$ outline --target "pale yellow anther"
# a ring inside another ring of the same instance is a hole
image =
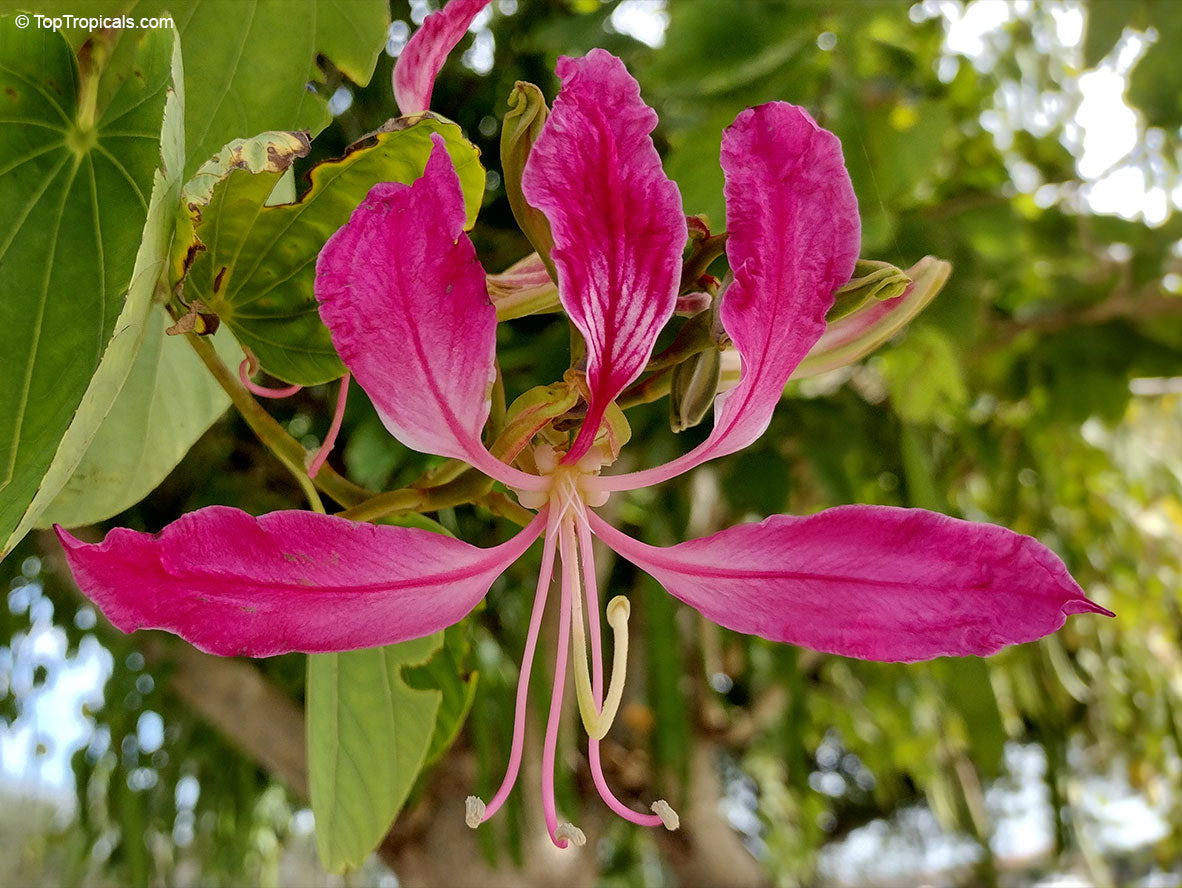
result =
[[[651,810],[660,818],[663,825],[668,831],[674,831],[678,829],[680,825],[679,816],[665,800],[658,800],[651,805]]]
[[[479,798],[475,796],[468,796],[466,800],[466,805],[465,822],[470,828],[475,829],[480,826],[483,821],[486,808],[485,803]]]
[[[586,838],[584,832],[573,824],[566,822],[558,824],[554,832],[554,838],[559,841],[566,840],[577,847],[585,846],[586,842]]]

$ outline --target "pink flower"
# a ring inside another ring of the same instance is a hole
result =
[[[375,526],[295,510],[254,517],[218,506],[184,516],[155,537],[117,528],[100,544],[86,545],[59,531],[79,586],[123,629],[164,628],[215,654],[266,656],[288,651],[331,651],[388,644],[438,631],[467,615],[503,570],[544,534],[541,568],[517,692],[514,735],[505,781],[488,804],[469,798],[468,822],[475,827],[502,806],[519,772],[531,665],[553,572],[560,563],[559,637],[543,756],[543,804],[549,834],[560,848],[583,834],[556,816],[553,781],[558,725],[572,639],[575,680],[594,782],[610,809],[638,824],[676,826],[676,814],[662,801],[649,814],[632,811],[615,798],[604,779],[598,746],[620,703],[626,657],[628,601],[618,596],[605,609],[616,639],[611,677],[606,689],[592,536],[658,579],[669,592],[723,627],[840,655],[883,661],[912,661],[947,655],[985,655],[1057,630],[1071,613],[1109,613],[1088,600],[1057,556],[1030,537],[921,510],[846,505],[806,517],[779,516],[666,548],[647,545],[616,530],[594,512],[612,493],[654,484],[747,446],[765,430],[788,378],[821,337],[834,291],[849,279],[859,247],[858,209],[837,139],[798,107],[778,102],[744,110],[722,136],[729,260],[734,278],[721,304],[721,322],[743,365],[740,383],[716,399],[714,430],[700,447],[665,465],[631,474],[602,475],[613,454],[596,436],[612,401],[640,375],[676,302],[687,225],[677,188],[664,174],[650,135],[657,119],[619,59],[595,49],[582,59],[560,59],[561,92],[525,169],[524,194],[550,220],[561,304],[586,341],[586,422],[565,446],[533,445],[537,475],[497,461],[481,442],[494,374],[496,316],[474,248],[465,232],[460,183],[439,136],[422,177],[411,185],[379,184],[326,245],[318,261],[316,294],[339,353],[393,435],[410,448],[466,461],[512,489],[538,514],[515,538],[488,550],[414,528]]]

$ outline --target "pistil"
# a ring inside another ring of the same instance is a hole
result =
[[[588,735],[595,739],[602,739],[611,727],[621,702],[626,672],[628,639],[627,624],[630,607],[627,599],[622,596],[614,597],[607,608],[608,623],[612,627],[614,652],[611,680],[606,700],[601,707],[594,698],[587,656],[587,643],[584,622],[582,597],[580,593],[574,523],[583,517],[581,513],[563,525],[561,545],[564,575],[569,574],[568,580],[575,592],[572,608],[572,637],[576,649],[574,663],[576,693],[583,723]],[[598,597],[596,592],[588,590],[587,601]],[[583,550],[582,555],[585,566],[589,558],[589,553]],[[594,580],[593,563],[592,570],[583,572]]]

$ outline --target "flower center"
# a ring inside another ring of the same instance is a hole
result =
[[[571,824],[558,822],[554,792],[554,771],[560,713],[570,644],[574,642],[574,680],[579,709],[588,737],[588,752],[595,786],[610,809],[636,824],[677,829],[677,816],[664,800],[653,804],[653,815],[635,812],[617,800],[605,782],[599,755],[599,740],[605,736],[620,709],[627,665],[629,600],[616,595],[607,605],[606,618],[614,636],[612,670],[605,696],[599,599],[592,550],[592,533],[585,510],[605,504],[610,493],[597,489],[597,473],[608,462],[597,447],[574,463],[563,463],[566,452],[545,444],[537,444],[532,452],[540,475],[548,481],[539,491],[517,491],[521,504],[529,508],[548,509],[543,560],[518,687],[513,743],[506,778],[488,806],[475,796],[468,799],[465,820],[473,829],[493,815],[502,805],[516,779],[520,761],[529,675],[547,594],[556,560],[561,560],[561,596],[558,645],[550,710],[543,747],[543,812],[552,841],[560,848],[583,842],[583,833]]]
[[[566,453],[547,444],[537,444],[533,449],[534,460],[541,475],[549,480],[549,485],[537,491],[523,490],[517,491],[519,502],[527,508],[540,509],[548,503],[557,510],[560,516],[565,516],[573,509],[581,509],[581,505],[596,507],[604,505],[610,496],[609,492],[598,490],[593,481],[599,471],[607,462],[597,448],[593,448],[578,462],[571,464],[561,463]]]

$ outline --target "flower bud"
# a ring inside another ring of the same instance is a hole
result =
[[[718,348],[709,348],[690,357],[676,366],[673,371],[670,393],[670,423],[674,432],[679,432],[699,424],[712,405],[718,390],[721,366],[721,357]]]
[[[551,279],[557,281],[556,272],[550,257],[554,244],[548,220],[543,213],[526,201],[521,186],[522,177],[532,146],[539,136],[550,113],[541,90],[530,82],[518,81],[508,99],[509,109],[503,121],[500,146],[504,185],[513,214],[520,228],[537,252]]]
[[[950,263],[928,255],[904,272],[911,282],[899,296],[884,300],[872,298],[859,309],[829,324],[825,332],[791,375],[794,380],[830,371],[857,361],[878,347],[914,318],[944,286],[951,272]]]
[[[540,431],[556,419],[563,416],[579,402],[579,390],[564,382],[534,387],[517,398],[506,412],[504,429],[489,449],[495,457],[510,464]]]
[[[827,314],[827,321],[831,323],[860,309],[873,301],[894,299],[902,295],[912,281],[907,274],[889,263],[883,261],[858,259],[850,281],[841,287],[835,294],[834,305]]]
[[[501,273],[487,275],[487,286],[489,297],[496,309],[498,322],[535,314],[561,310],[557,287],[539,254],[531,253]]]
[[[186,313],[177,318],[174,324],[169,327],[165,331],[167,335],[179,335],[187,333],[194,333],[201,336],[210,336],[216,333],[220,325],[220,319],[216,312],[212,311],[199,300],[195,299],[188,307]]]

